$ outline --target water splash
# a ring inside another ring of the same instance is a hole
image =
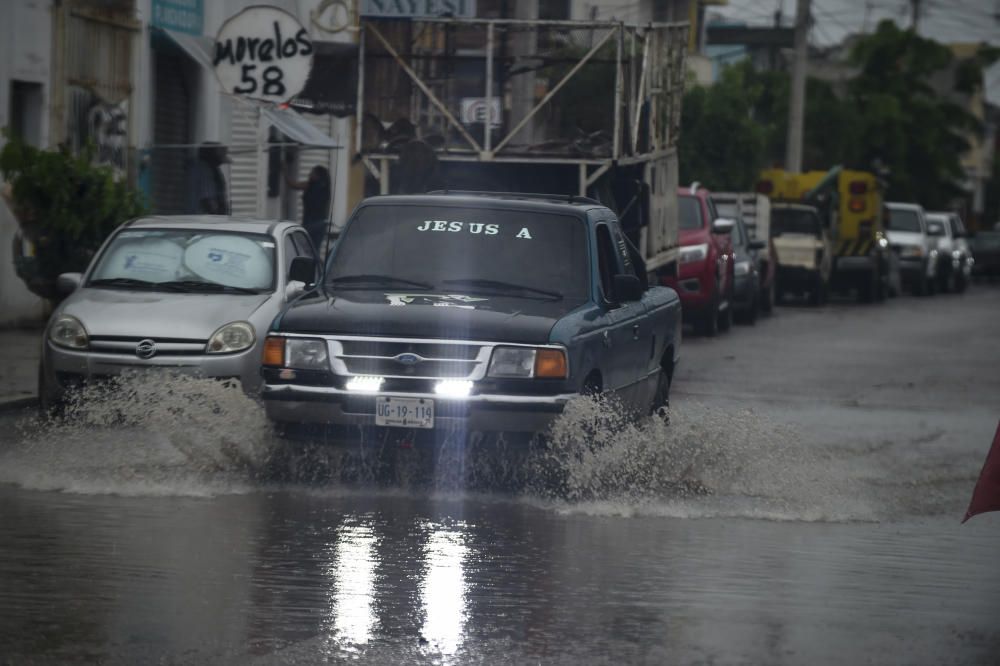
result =
[[[0,451],[0,481],[35,489],[124,494],[207,494],[234,489],[234,484],[254,478],[267,461],[273,440],[270,427],[259,405],[245,395],[236,382],[223,382],[175,374],[154,376],[124,375],[86,386],[70,394],[66,406],[58,413],[28,419],[19,423],[16,444]]]

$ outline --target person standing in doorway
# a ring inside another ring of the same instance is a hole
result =
[[[192,190],[195,200],[192,206],[193,212],[217,215],[228,215],[230,211],[227,184],[222,169],[223,164],[231,163],[227,149],[224,145],[213,142],[204,142],[198,148],[198,158],[192,170]]]
[[[292,181],[290,171],[286,171],[286,184],[291,188],[303,191],[302,200],[302,224],[312,240],[318,252],[323,253],[323,242],[326,236],[330,210],[331,198],[331,182],[329,170],[323,166],[317,165],[312,168],[306,181]]]

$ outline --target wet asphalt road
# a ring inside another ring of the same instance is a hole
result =
[[[537,489],[483,490],[478,481],[414,484],[274,482],[261,462],[270,440],[258,411],[236,395],[186,396],[182,387],[139,389],[124,405],[87,407],[66,424],[41,424],[28,414],[0,418],[0,663],[401,663],[1000,664],[1000,514],[984,515],[958,525],[1000,416],[1000,289],[980,287],[963,296],[897,299],[880,308],[839,302],[817,310],[786,306],[774,317],[715,340],[688,338],[674,390],[671,423],[598,434],[611,444],[563,466],[573,492],[562,498]],[[584,423],[589,406],[572,415]]]

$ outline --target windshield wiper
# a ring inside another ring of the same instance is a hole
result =
[[[198,291],[207,292],[233,292],[245,294],[259,294],[260,290],[256,289],[222,284],[218,283],[195,280],[176,280],[153,283],[154,287],[166,289],[171,291],[188,292],[194,292]]]
[[[442,284],[450,284],[463,285],[474,288],[479,288],[502,292],[516,292],[537,294],[543,297],[555,300],[560,300],[564,297],[561,293],[554,291],[502,281],[486,279],[467,278],[465,279],[454,279],[444,280]]]
[[[328,280],[328,285],[372,283],[373,285],[384,286],[392,284],[427,290],[433,289],[435,286],[429,283],[386,275],[374,274],[358,274],[334,277]]]
[[[89,281],[87,286],[98,287],[105,286],[122,287],[129,288],[127,287],[146,289],[151,289],[156,284],[145,280],[123,277],[110,278],[93,279]]]

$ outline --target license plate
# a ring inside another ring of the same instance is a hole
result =
[[[375,424],[381,426],[419,428],[425,428],[429,429],[434,427],[434,402],[430,399],[416,398],[376,397]]]

